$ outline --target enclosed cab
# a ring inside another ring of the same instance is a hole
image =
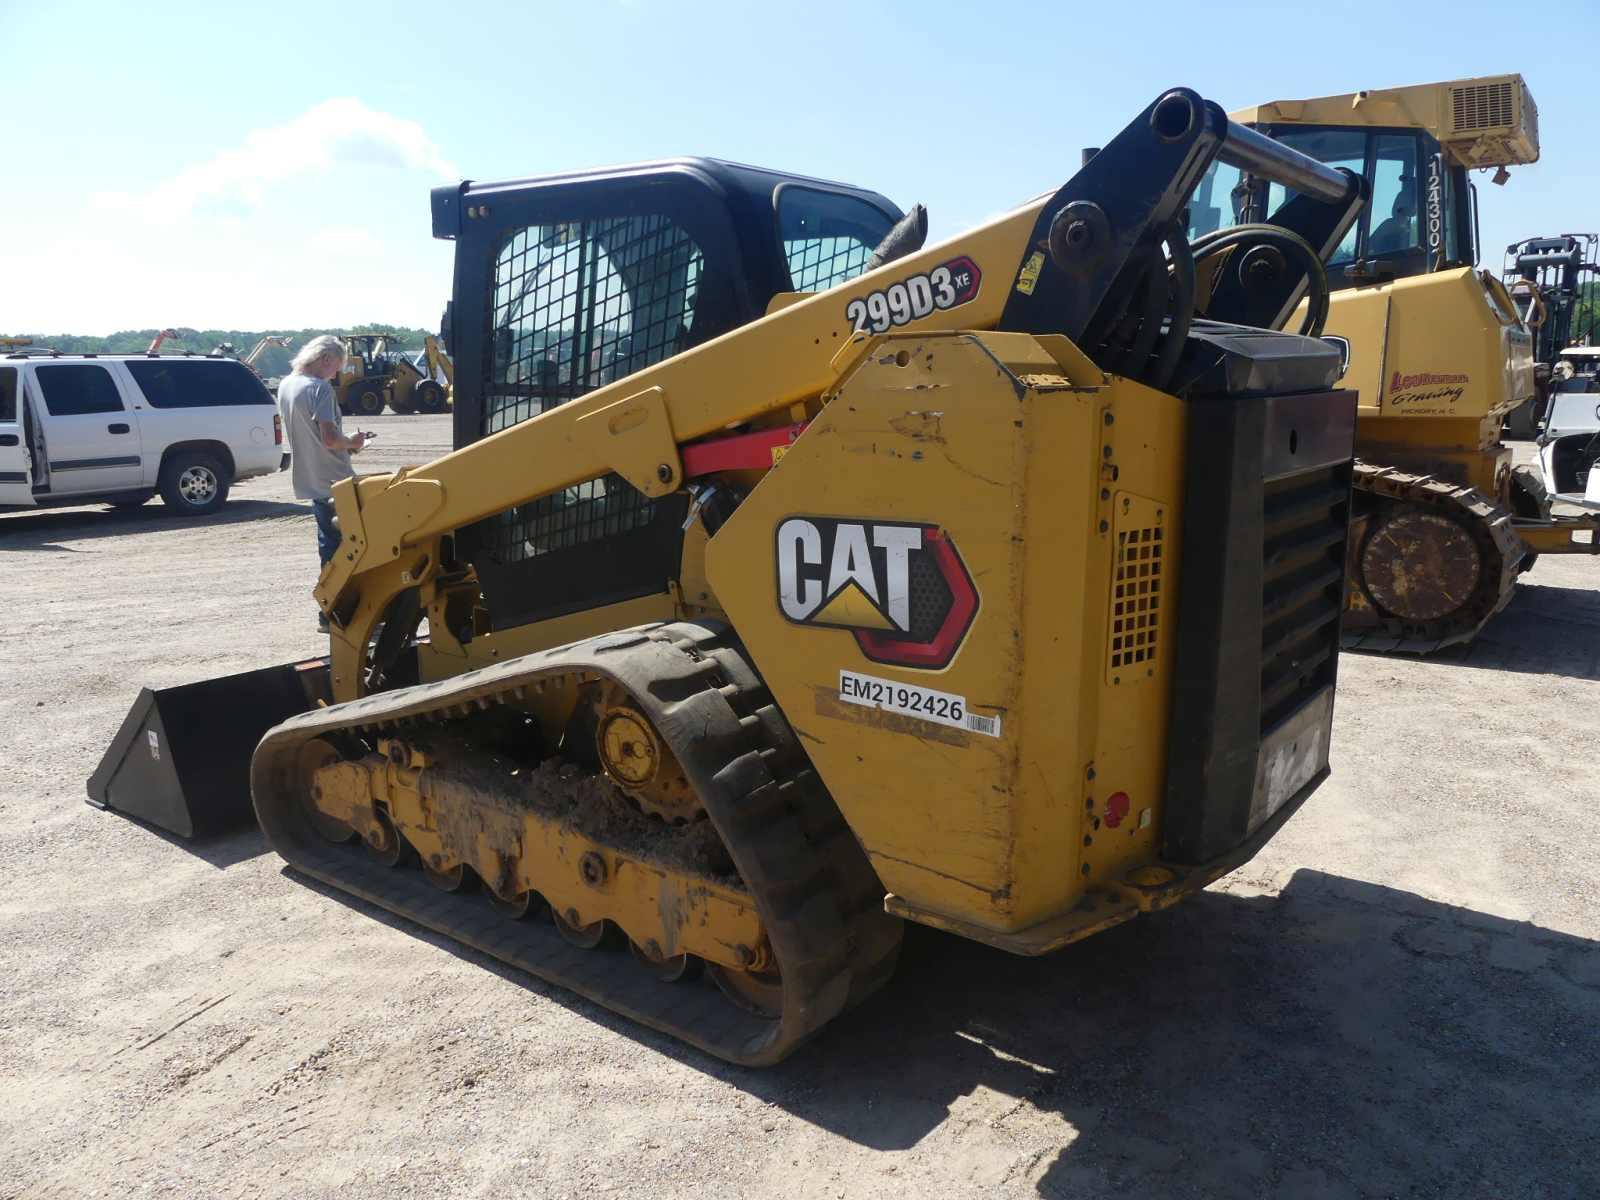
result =
[[[448,349],[459,373],[454,410],[454,442],[459,449],[748,324],[803,293],[820,292],[862,274],[876,248],[904,214],[889,199],[865,189],[706,158],[683,158],[569,175],[434,190],[434,236],[461,242],[456,291],[448,316]],[[457,553],[474,568],[485,597],[478,621],[494,631],[560,617],[601,597],[619,603],[645,596],[665,597],[681,556],[687,494],[652,500],[612,473],[510,509],[458,531]],[[510,230],[479,250],[485,229]],[[661,615],[653,608],[636,610],[637,620]],[[752,360],[745,369],[760,374],[767,366]]]

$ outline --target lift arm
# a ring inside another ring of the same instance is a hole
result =
[[[1160,385],[1157,375],[1171,376],[1188,330],[1189,309],[1145,319],[1131,344],[1118,343],[1115,326],[1126,327],[1135,297],[1166,299],[1168,268],[1160,246],[1172,245],[1180,288],[1189,254],[1179,218],[1203,172],[1218,158],[1354,213],[1362,201],[1359,181],[1229,121],[1222,109],[1183,88],[1159,97],[1058,191],[949,241],[915,252],[450,454],[425,467],[343,481],[333,489],[344,541],[315,592],[331,621],[334,696],[344,701],[362,693],[361,662],[373,631],[398,593],[432,583],[441,567],[441,536],[489,516],[614,471],[647,496],[664,496],[686,486],[681,447],[752,422],[777,419],[825,395],[844,371],[889,329],[1014,331],[1065,336],[1051,343],[1065,376],[1086,387],[1104,379],[1092,353],[1110,369]],[[465,226],[458,237],[458,256],[479,252],[501,233]],[[907,295],[930,297],[921,313],[910,310]]]

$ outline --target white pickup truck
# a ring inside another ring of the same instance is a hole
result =
[[[0,509],[104,503],[119,507],[142,505],[159,491],[167,505],[186,515],[204,515],[220,508],[234,482],[282,470],[289,461],[275,402],[258,375],[234,359],[209,355],[77,355],[33,352],[0,356]]]

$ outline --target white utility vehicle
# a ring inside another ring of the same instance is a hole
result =
[[[1562,350],[1551,386],[1550,402],[1538,445],[1540,472],[1552,499],[1592,509],[1600,509],[1600,470],[1594,469],[1600,458],[1600,346],[1574,346]]]
[[[232,358],[210,355],[71,355],[37,350],[0,356],[0,509],[105,503],[121,508],[142,505],[159,491],[167,505],[186,515],[207,515],[222,506],[234,482],[284,469],[289,460],[274,399],[255,372]]]

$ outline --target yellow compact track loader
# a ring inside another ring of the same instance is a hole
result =
[[[89,784],[93,801],[187,833],[237,818],[246,783],[270,844],[298,870],[737,1063],[771,1064],[888,980],[906,919],[1032,956],[1176,902],[1252,857],[1327,776],[1353,456],[1355,394],[1337,389],[1341,352],[1321,339],[1193,317],[1209,257],[1268,243],[1287,265],[1232,296],[1207,296],[1212,317],[1253,310],[1279,322],[1309,293],[1312,331],[1328,300],[1317,249],[1342,239],[1363,203],[1362,182],[1229,122],[1220,108],[1181,88],[1157,99],[1059,190],[943,244],[925,248],[926,218],[861,189],[700,158],[434,191],[434,234],[457,243],[449,342],[457,370],[454,452],[429,465],[342,482],[334,492],[343,541],[314,592],[331,625],[329,657],[142,695]],[[1181,217],[1198,181],[1218,158],[1297,191],[1296,229],[1245,227],[1191,247]]]
[[[1535,162],[1538,154],[1537,110],[1521,75],[1506,75],[1266,104],[1231,114],[1233,118],[1318,160],[1363,175],[1372,193],[1367,210],[1327,257],[1332,297],[1325,331],[1342,339],[1349,349],[1348,383],[1361,394],[1344,644],[1369,650],[1425,653],[1472,638],[1511,599],[1517,578],[1540,553],[1596,553],[1600,517],[1552,518],[1548,495],[1536,470],[1512,465],[1512,451],[1500,441],[1504,420],[1536,395],[1533,335],[1501,280],[1478,268],[1477,200],[1468,169],[1495,167],[1503,183],[1507,166]],[[1223,163],[1199,187],[1190,228],[1197,237],[1239,221],[1267,220],[1289,194],[1283,186]]]

